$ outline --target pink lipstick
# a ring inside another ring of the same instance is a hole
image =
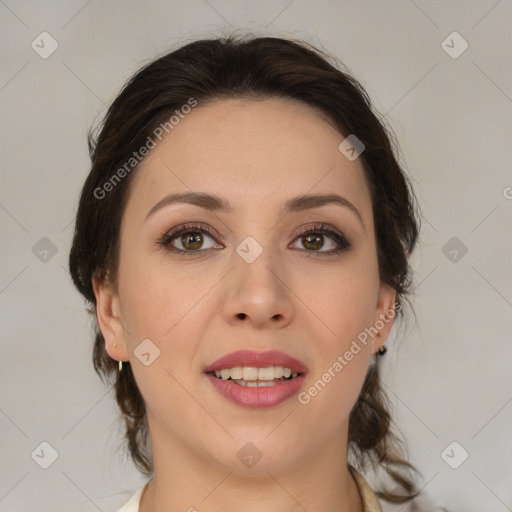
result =
[[[229,401],[240,406],[250,408],[268,408],[277,406],[297,394],[303,384],[307,367],[299,360],[282,352],[276,351],[257,352],[249,350],[241,350],[226,355],[206,367],[204,371],[216,391]]]

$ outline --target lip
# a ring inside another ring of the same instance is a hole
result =
[[[240,350],[226,355],[220,358],[205,368],[204,372],[210,372],[227,368],[232,368],[237,366],[258,367],[262,368],[272,366],[281,366],[289,368],[294,372],[303,374],[307,372],[307,368],[304,363],[289,355],[276,350],[261,352],[257,352],[250,350]]]
[[[305,380],[304,374],[298,376],[292,380],[279,382],[273,386],[265,387],[244,387],[230,380],[223,380],[218,378],[211,374],[206,374],[206,376],[213,386],[215,390],[221,394],[225,399],[238,406],[254,409],[276,407],[298,393]]]
[[[283,352],[275,351],[256,352],[249,350],[241,350],[225,355],[205,368],[204,372],[216,391],[229,401],[236,405],[248,408],[268,408],[277,406],[298,393],[304,382],[307,371],[306,365],[297,359]],[[248,387],[242,386],[231,380],[220,379],[211,373],[217,370],[236,367],[236,366],[257,367],[262,368],[272,366],[280,366],[288,368],[300,375],[291,380],[280,381],[272,386],[264,387]]]

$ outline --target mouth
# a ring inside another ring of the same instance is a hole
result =
[[[218,370],[207,372],[211,376],[221,380],[230,381],[244,387],[267,387],[274,386],[281,382],[290,381],[303,374],[292,370],[291,368],[279,366],[257,367],[241,366],[237,366],[232,368],[225,368]]]
[[[264,408],[277,406],[290,398],[299,391],[303,384],[307,368],[302,362],[286,354],[276,351],[269,351],[261,353],[246,350],[235,352],[221,358],[206,368],[204,372],[216,391],[229,401],[239,406],[253,408]]]

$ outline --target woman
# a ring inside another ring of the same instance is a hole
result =
[[[381,510],[377,496],[389,502],[407,502],[418,494],[398,439],[390,429],[391,420],[379,375],[379,360],[386,350],[384,345],[411,285],[408,258],[415,245],[419,229],[413,192],[394,155],[391,139],[360,83],[327,61],[328,57],[307,43],[276,38],[228,38],[192,42],[146,65],[127,84],[109,109],[97,139],[90,137],[92,168],[82,190],[70,259],[70,271],[77,288],[94,307],[97,327],[93,358],[96,371],[104,379],[115,376],[116,397],[126,425],[126,440],[134,463],[149,479],[123,508],[121,512],[175,510],[349,510],[353,512]],[[383,470],[393,481],[393,489],[372,490],[362,474],[369,467]]]

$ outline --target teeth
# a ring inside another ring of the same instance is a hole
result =
[[[259,368],[258,371],[258,380],[263,380],[265,381],[274,380],[275,376],[274,375],[274,367],[268,367],[264,368]]]
[[[284,368],[281,366],[274,366],[274,374],[275,378],[282,378],[284,375]]]
[[[238,380],[234,380],[236,383],[245,387],[268,387],[276,385],[276,381],[252,381]]]
[[[247,381],[253,381],[258,380],[258,368],[254,367],[243,367],[243,374],[242,378]],[[228,370],[229,372],[230,374],[230,370]]]
[[[227,370],[231,372],[231,375],[230,375],[233,380],[238,379],[242,379],[243,377],[243,368],[239,366],[237,367],[231,368],[231,370]]]
[[[245,383],[251,387],[266,385],[270,385],[275,379],[288,378],[291,376],[294,378],[298,376],[298,372],[294,372],[289,368],[285,368],[281,366],[273,366],[261,368],[253,367],[239,367],[228,368],[215,371],[216,377],[226,380],[230,378],[238,383]],[[260,384],[262,380],[264,383]],[[260,381],[257,383],[254,381]]]

